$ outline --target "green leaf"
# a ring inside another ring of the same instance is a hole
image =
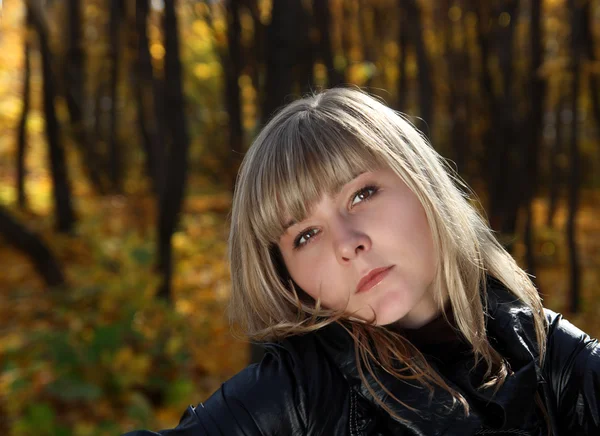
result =
[[[20,377],[22,378],[18,378],[11,383],[9,392],[10,392],[14,393],[18,391],[27,389],[31,384],[30,380]]]
[[[69,428],[61,426],[60,427],[56,427],[56,428],[54,432],[54,436],[70,436],[72,435],[72,431]]]
[[[16,435],[26,435],[35,434],[41,436],[54,436],[55,432],[55,422],[56,416],[54,411],[51,406],[45,403],[36,403],[29,406],[24,416],[15,424],[14,433]]]
[[[122,346],[122,342],[123,330],[121,326],[117,325],[112,325],[110,326],[103,326],[98,328],[95,332],[90,348],[91,357],[96,361],[99,361],[100,357],[104,351],[115,352],[118,348]]]
[[[137,263],[142,266],[146,266],[150,265],[153,259],[153,254],[149,249],[142,247],[135,247],[130,254],[133,260]]]
[[[82,380],[70,376],[66,376],[58,379],[48,386],[48,391],[52,394],[59,398],[67,401],[82,400],[94,400],[100,398],[102,394],[102,390],[97,386]]]
[[[194,385],[189,380],[185,379],[178,379],[173,382],[169,384],[166,393],[166,404],[171,406],[178,407],[186,406],[189,402],[188,398],[189,399],[194,391]]]
[[[69,337],[67,333],[59,332],[47,336],[46,348],[50,353],[53,359],[56,363],[58,367],[65,367],[69,368],[76,365],[80,362],[80,357],[76,349],[75,350],[69,342]]]
[[[152,406],[146,397],[142,394],[138,392],[134,392],[130,398],[130,403],[127,409],[127,416],[137,421],[139,426],[145,426],[148,422],[150,418],[153,414]]]

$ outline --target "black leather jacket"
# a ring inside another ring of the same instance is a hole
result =
[[[497,283],[488,287],[488,304],[487,331],[493,346],[506,357],[513,371],[498,392],[476,390],[477,371],[470,371],[474,365],[469,355],[446,364],[439,360],[432,361],[449,384],[464,395],[471,406],[471,415],[465,418],[462,407],[449,408],[451,397],[444,390],[436,390],[430,404],[428,390],[417,385],[399,381],[383,371],[375,372],[388,390],[416,411],[412,411],[393,400],[368,376],[372,392],[408,423],[397,421],[375,402],[373,395],[361,381],[355,363],[352,340],[342,327],[335,324],[308,335],[289,338],[279,344],[269,344],[263,362],[251,365],[228,381],[205,402],[186,410],[177,428],[156,433],[145,431],[132,432],[128,436],[166,435],[171,436],[208,435],[212,436],[327,435],[373,436],[390,435],[414,436],[495,434],[500,435],[547,435],[534,400],[535,392],[539,392],[549,413],[553,435],[600,435],[600,344],[551,310],[545,311],[549,326],[545,367],[540,368],[531,311]]]

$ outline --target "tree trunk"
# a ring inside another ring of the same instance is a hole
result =
[[[352,37],[354,26],[351,8],[351,2],[345,1],[347,2],[340,2],[341,14],[341,21],[340,25],[341,29],[341,41],[342,55],[344,59],[345,70],[344,75],[344,80],[347,81],[347,74],[351,61],[351,55],[353,47],[353,42]]]
[[[399,0],[399,6],[397,10],[399,26],[398,35],[398,43],[400,55],[398,69],[399,69],[397,85],[397,109],[400,111],[406,111],[407,91],[407,72],[406,68],[407,58],[407,49],[408,45],[407,42],[406,15],[402,8],[401,2],[404,0]]]
[[[84,117],[83,110],[85,98],[84,84],[85,60],[85,54],[82,46],[83,42],[82,27],[83,20],[81,8],[82,0],[68,0],[67,7],[67,47],[65,60],[64,81],[65,98],[69,115],[73,140],[80,153],[82,166],[94,189],[100,194],[106,193],[98,167],[99,157],[96,152],[96,138],[88,132],[84,123]]]
[[[117,94],[119,66],[120,62],[119,56],[121,19],[122,15],[121,10],[122,5],[120,0],[110,0],[109,40],[110,52],[110,92],[109,137],[109,173],[113,192],[122,193],[122,172],[121,151],[118,143],[117,132]]]
[[[519,150],[520,146],[517,135],[517,122],[515,110],[516,102],[512,90],[512,79],[514,75],[514,61],[515,57],[513,46],[517,18],[518,0],[512,0],[505,3],[504,12],[511,16],[510,24],[497,34],[497,40],[499,47],[499,56],[503,88],[500,111],[501,116],[495,130],[495,134],[499,139],[499,160],[489,162],[496,170],[494,183],[497,196],[493,202],[493,216],[499,217],[500,225],[499,229],[502,234],[509,236],[510,240],[505,244],[511,252],[513,236],[516,232],[516,223],[522,199],[522,192],[520,187],[523,183],[524,167]]]
[[[315,54],[318,49],[318,45],[310,38],[312,23],[312,18],[308,11],[304,6],[304,2],[299,2],[296,12],[292,12],[296,17],[295,22],[296,46],[297,54],[296,63],[294,67],[294,79],[298,85],[298,90],[301,95],[305,95],[311,93],[315,90],[314,79],[314,72]]]
[[[580,169],[580,159],[578,145],[578,105],[580,82],[580,65],[582,41],[582,23],[584,15],[582,9],[578,7],[575,0],[569,0],[569,7],[571,11],[571,108],[572,115],[570,130],[569,159],[568,204],[567,229],[567,241],[569,252],[569,268],[571,297],[570,302],[570,312],[575,313],[579,312],[580,300],[580,278],[581,270],[578,256],[576,236],[576,219],[579,203]]]
[[[258,91],[261,89],[259,77],[260,75],[261,66],[264,62],[265,56],[264,49],[266,40],[265,37],[265,27],[260,19],[260,12],[258,4],[258,0],[246,0],[246,6],[252,18],[253,26],[254,30],[252,43],[251,47],[242,49],[242,63],[250,76],[254,89]]]
[[[155,80],[149,47],[149,40],[147,30],[147,23],[149,11],[149,0],[136,0],[135,7],[135,50],[136,55],[135,64],[135,74],[132,78],[132,86],[136,100],[138,122],[141,140],[146,156],[146,170],[156,197],[159,197],[161,187],[164,183],[163,159],[164,151],[164,131],[163,120],[157,116],[158,94],[159,90]]]
[[[358,26],[357,30],[361,33],[361,38],[363,58],[363,62],[375,65],[377,61],[375,46],[378,43],[383,43],[383,41],[376,41],[375,35],[370,30],[375,28],[371,14],[376,6],[365,0],[358,0]],[[371,88],[373,81],[373,75],[369,74],[363,86],[368,89]]]
[[[30,107],[31,67],[30,55],[31,47],[29,29],[30,31],[30,19],[28,11],[24,26],[25,30],[24,35],[24,58],[23,81],[23,106],[19,123],[18,128],[17,157],[16,163],[17,175],[17,195],[19,207],[23,209],[27,207],[27,201],[25,189],[25,157],[27,138],[27,121]]]
[[[45,132],[49,147],[49,154],[53,187],[53,196],[55,209],[57,230],[61,232],[72,232],[75,218],[71,202],[71,191],[68,177],[64,151],[60,136],[60,128],[55,109],[55,91],[56,87],[52,67],[52,57],[49,45],[49,38],[43,10],[39,1],[33,0],[28,0],[27,4],[32,21],[32,25],[38,34],[42,63],[43,87],[43,108],[45,119]]]
[[[267,29],[266,89],[262,117],[264,125],[276,111],[279,107],[286,103],[286,99],[291,93],[294,80],[295,72],[302,68],[300,88],[305,88],[305,81],[306,62],[305,51],[310,49],[306,25],[307,21],[306,13],[301,0],[275,0],[272,7],[271,22]]]
[[[239,81],[242,68],[241,57],[242,53],[240,39],[241,35],[240,16],[240,7],[239,0],[227,0],[226,5],[228,26],[227,30],[228,48],[228,55],[225,60],[226,82],[226,93],[225,98],[227,110],[229,117],[229,152],[227,156],[227,168],[229,172],[226,176],[228,185],[232,191],[235,183],[238,168],[241,162],[241,158],[243,153],[243,133]]]
[[[36,270],[41,276],[47,285],[51,287],[61,286],[65,284],[65,279],[57,260],[42,240],[12,217],[4,207],[0,206],[0,235],[11,245],[16,249],[24,253],[32,262]]]
[[[562,118],[561,114],[565,105],[564,98],[561,91],[561,95],[555,109],[555,137],[549,152],[550,168],[549,174],[548,203],[548,208],[546,220],[546,225],[552,229],[554,226],[554,220],[557,206],[559,191],[563,176],[562,175],[562,170],[558,164],[558,157],[562,150],[563,133],[562,124]],[[562,84],[560,84],[561,88],[562,90]]]
[[[488,99],[491,126],[484,134],[484,140],[486,144],[485,165],[489,198],[488,207],[491,227],[513,240],[512,236],[516,230],[516,221],[521,201],[518,186],[523,183],[523,163],[521,162],[516,133],[516,121],[514,111],[514,100],[512,90],[513,64],[514,58],[513,43],[518,2],[513,0],[504,3],[501,11],[488,11],[488,3],[482,2],[475,5],[478,14],[477,33],[481,52],[482,68],[481,86]],[[489,33],[485,28],[490,16],[499,16],[501,12],[509,15],[511,19],[509,24],[501,28],[494,28],[493,37],[500,66],[502,89],[500,96],[495,95],[487,60],[491,57]],[[512,242],[506,242],[505,246],[510,251],[512,247]]]
[[[545,89],[545,83],[538,73],[543,61],[543,56],[541,18],[542,10],[541,0],[531,0],[530,42],[531,56],[531,61],[529,75],[529,81],[530,103],[528,129],[529,130],[526,162],[525,169],[525,188],[524,203],[526,210],[525,236],[526,254],[526,261],[529,275],[536,276],[535,265],[533,219],[532,203],[537,191],[538,168],[540,144],[542,140],[544,99]]]
[[[162,298],[169,300],[171,296],[172,259],[172,236],[178,221],[184,197],[189,143],[185,111],[185,105],[182,88],[182,71],[179,53],[179,39],[175,1],[165,1],[164,18],[165,52],[165,77],[164,81],[165,95],[165,117],[170,145],[167,156],[166,165],[167,170],[164,188],[161,192],[158,225],[158,267],[162,275],[162,282],[158,294]]]
[[[585,49],[588,62],[593,63],[596,61],[593,33],[590,24],[591,16],[590,9],[592,1],[587,1],[582,4],[582,29]],[[597,140],[600,135],[600,88],[598,76],[598,72],[596,70],[589,72],[589,89],[592,106],[592,111],[596,126]]]
[[[339,73],[335,67],[334,60],[330,29],[331,27],[331,21],[330,4],[329,0],[313,0],[313,12],[316,25],[319,32],[319,51],[321,59],[325,66],[327,71],[328,83],[329,88],[340,86],[343,82],[343,75]]]
[[[416,0],[406,0],[401,1],[405,14],[405,20],[412,44],[414,45],[417,63],[418,75],[419,104],[421,121],[418,125],[423,134],[430,138],[433,133],[434,117],[434,105],[433,84],[431,76],[431,67],[424,40],[422,31],[423,27],[422,23],[421,12]]]
[[[468,56],[463,49],[457,49],[454,45],[458,25],[451,22],[446,18],[444,18],[445,33],[444,37],[448,75],[454,82],[449,91],[449,104],[452,111],[451,124],[451,141],[454,154],[454,159],[459,173],[464,176],[466,168],[467,159],[470,154],[470,150],[467,111],[467,104],[470,78],[468,68]],[[443,10],[448,10],[450,6],[449,2],[444,2]]]

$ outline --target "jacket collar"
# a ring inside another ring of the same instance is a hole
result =
[[[371,390],[362,384],[355,360],[353,339],[340,324],[332,324],[319,331],[317,336],[327,353],[340,369],[351,386],[355,387],[364,398],[373,403],[376,397],[407,422],[394,421],[398,427],[408,427],[417,435],[454,435],[471,434],[483,425],[499,429],[517,428],[534,407],[534,397],[541,374],[538,359],[539,354],[531,310],[497,281],[490,278],[487,284],[487,305],[486,328],[490,342],[510,363],[513,374],[509,376],[494,396],[493,389],[477,390],[477,382],[473,382],[472,361],[459,362],[452,370],[452,380],[445,379],[449,385],[463,394],[472,406],[470,416],[465,418],[462,406],[458,405],[451,409],[452,397],[445,390],[436,387],[430,404],[430,391],[414,382],[399,380],[379,368],[373,368],[374,372],[385,387],[406,404],[402,405],[389,396],[365,369],[364,372]]]

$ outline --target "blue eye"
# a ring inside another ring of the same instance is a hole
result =
[[[368,185],[355,192],[351,197],[350,207],[352,207],[359,203],[370,199],[377,193],[379,188],[373,185]]]

